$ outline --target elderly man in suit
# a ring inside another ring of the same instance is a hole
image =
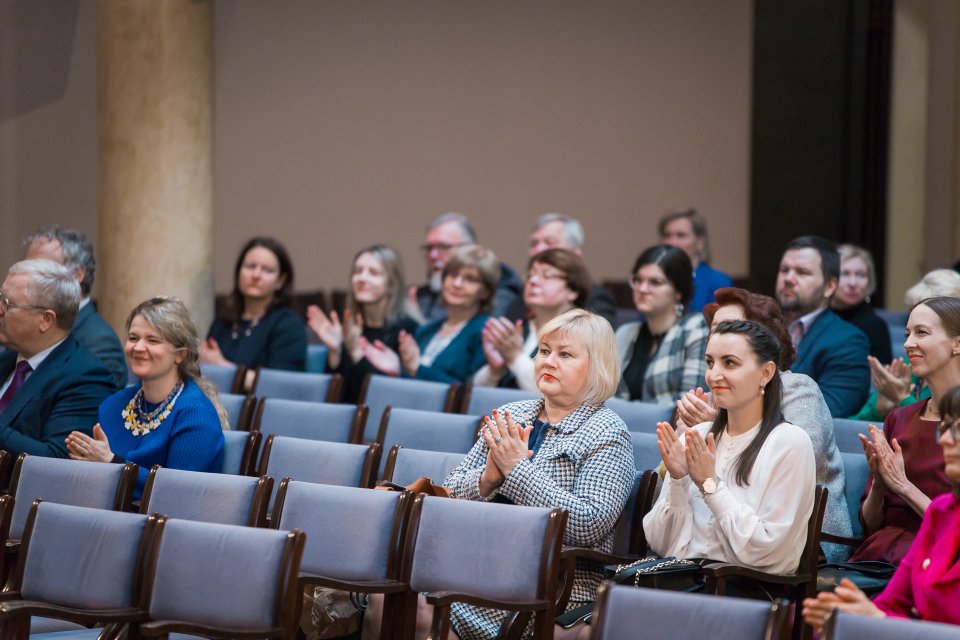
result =
[[[96,422],[100,403],[115,390],[113,379],[97,359],[81,346],[71,334],[80,301],[80,285],[72,273],[64,266],[48,260],[25,260],[12,265],[0,289],[0,343],[7,347],[7,351],[0,355],[0,447],[16,455],[23,453],[53,457],[67,457],[65,438],[74,429],[90,434]]]
[[[867,337],[857,328],[843,320],[829,308],[830,299],[837,289],[839,279],[840,259],[836,246],[832,242],[817,236],[802,236],[790,241],[782,257],[776,284],[776,296],[784,315],[797,352],[791,371],[805,374],[817,381],[832,416],[844,418],[855,414],[865,401],[870,389],[870,374],[867,359],[869,344]]]
[[[66,266],[74,275],[80,284],[81,294],[80,308],[72,329],[72,335],[80,344],[96,357],[111,374],[116,388],[122,388],[128,385],[128,372],[121,342],[111,327],[98,314],[90,298],[95,276],[96,262],[93,247],[86,235],[76,229],[55,226],[36,231],[23,240],[24,259],[47,259]]]

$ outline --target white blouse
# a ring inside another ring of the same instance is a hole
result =
[[[721,481],[715,494],[703,495],[689,475],[677,481],[668,475],[658,499],[643,521],[644,531],[651,550],[659,555],[686,558],[705,558],[737,564],[772,573],[785,574],[795,571],[799,564],[806,537],[807,523],[813,508],[816,479],[816,467],[811,441],[803,429],[788,423],[780,423],[768,436],[755,461],[746,487],[736,483],[736,459],[759,432],[759,424],[749,431],[736,437],[723,433],[717,445],[716,472]],[[704,423],[693,427],[705,437],[713,423]]]

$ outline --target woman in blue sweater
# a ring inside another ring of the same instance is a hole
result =
[[[107,398],[99,407],[99,423],[93,428],[93,437],[75,430],[65,440],[72,459],[102,462],[136,462],[140,467],[134,498],[139,498],[150,469],[155,465],[184,470],[219,472],[222,464],[224,441],[222,430],[228,428],[224,412],[211,383],[200,378],[198,359],[198,335],[185,306],[175,298],[155,297],[140,304],[131,313],[126,323],[127,335],[124,349],[129,369],[141,381]]]

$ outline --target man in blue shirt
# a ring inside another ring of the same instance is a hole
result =
[[[681,249],[688,255],[694,268],[694,291],[687,309],[690,312],[700,312],[706,304],[714,302],[714,292],[719,288],[733,286],[732,279],[726,274],[712,268],[707,262],[709,257],[707,231],[705,219],[693,208],[685,210],[670,212],[661,218],[658,227],[661,243]]]

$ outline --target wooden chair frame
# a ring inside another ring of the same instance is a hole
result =
[[[259,478],[252,497],[246,526],[263,528],[267,526],[267,509],[274,482],[272,478],[264,475]],[[154,465],[149,473],[140,502],[139,513],[146,515],[151,514],[150,502],[158,470],[162,466]]]
[[[820,534],[826,506],[828,490],[825,486],[817,485],[814,496],[814,506],[808,521],[806,540],[799,565],[795,573],[787,575],[772,574],[737,565],[725,563],[708,564],[703,567],[708,592],[725,596],[727,579],[733,577],[746,578],[792,592],[794,602],[800,604],[804,598],[814,595],[816,591],[817,570],[820,552]],[[812,636],[812,629],[803,623],[802,606],[796,606],[793,623],[792,637],[808,639]]]
[[[354,444],[363,444],[363,435],[368,417],[368,408],[364,403],[357,404],[350,428],[347,443]],[[266,409],[266,402],[270,398],[260,398],[256,403],[256,408],[249,426],[250,431],[262,432],[262,425],[263,415]]]
[[[391,532],[391,543],[385,579],[377,581],[344,581],[325,576],[300,572],[297,579],[297,587],[300,592],[308,585],[316,585],[345,591],[384,594],[383,620],[392,624],[380,624],[380,640],[389,640],[395,636],[394,629],[402,629],[404,625],[402,618],[405,613],[410,596],[416,601],[416,594],[409,593],[409,583],[401,577],[401,564],[405,555],[404,545],[408,543],[406,535],[415,496],[412,492],[403,491],[398,499]],[[271,519],[272,527],[279,529],[290,478],[285,478],[281,481],[275,500]],[[302,599],[298,598],[295,616],[299,621],[302,611]]]
[[[5,494],[9,493],[10,486],[13,467],[13,456],[9,451],[0,449],[0,494]]]
[[[176,620],[153,620],[140,624],[139,633],[147,637],[166,637],[171,633],[181,633],[215,638],[252,640],[256,638],[279,638],[283,640],[295,640],[299,619],[296,615],[301,595],[297,588],[297,572],[303,552],[305,535],[297,530],[292,530],[287,536],[281,558],[282,571],[278,576],[274,609],[279,626],[255,631],[217,628]],[[161,544],[159,542],[152,547],[144,577],[144,586],[141,590],[140,606],[144,611],[148,611],[157,574],[157,566]],[[157,524],[157,537],[162,541],[162,535],[167,519],[161,516]]]
[[[653,470],[647,470],[642,473],[637,494],[635,508],[629,525],[628,550],[625,555],[606,553],[585,547],[564,547],[561,553],[562,561],[560,579],[560,588],[556,611],[562,612],[566,610],[572,591],[576,560],[588,560],[602,565],[617,564],[628,564],[644,557],[648,546],[643,528],[643,518],[652,509],[659,474]]]
[[[132,640],[136,640],[135,624],[149,619],[143,604],[123,609],[94,610],[69,607],[36,601],[27,601],[20,599],[27,557],[39,506],[43,501],[38,499],[33,501],[25,526],[25,533],[17,563],[8,583],[0,594],[0,636],[6,640],[27,640],[30,636],[30,616],[44,616],[83,625],[105,624],[105,628],[99,638],[114,637],[127,624],[134,625],[128,637]],[[139,545],[132,583],[131,603],[140,603],[146,559],[155,551],[163,516],[151,515],[147,520]]]
[[[252,431],[252,423],[254,418],[255,410],[258,405],[258,401],[257,397],[253,395],[244,394],[244,399],[240,411],[236,425],[232,425],[234,431]]]
[[[358,486],[362,488],[374,488],[382,450],[379,444],[375,443],[371,443],[365,456],[360,479]],[[258,467],[260,476],[264,476],[268,475],[266,471],[268,467],[270,453],[275,436],[271,435],[267,437],[260,459]]]
[[[783,599],[776,599],[770,606],[766,626],[764,631],[763,640],[780,640],[786,637],[789,621],[790,603]],[[598,589],[593,615],[593,628],[591,632],[591,638],[601,638],[608,618],[607,610],[608,606],[609,594],[615,586],[612,582],[603,582]],[[677,595],[682,598],[682,593]]]
[[[518,612],[518,615],[508,616],[502,625],[499,637],[518,638],[532,616],[534,617],[533,640],[552,639],[556,602],[552,594],[557,594],[561,561],[561,547],[568,516],[565,510],[556,507],[551,512],[541,551],[540,562],[542,569],[538,576],[538,590],[546,596],[541,599],[526,601],[499,601],[457,592],[432,592],[425,594],[426,601],[435,607],[428,640],[446,640],[450,630],[450,605],[455,601],[478,606]],[[406,536],[402,574],[407,581],[411,574],[416,551],[415,546],[421,520],[424,496],[419,494],[414,500]],[[413,640],[415,630],[417,594],[411,592],[405,613],[402,618],[403,629],[401,638]]]

